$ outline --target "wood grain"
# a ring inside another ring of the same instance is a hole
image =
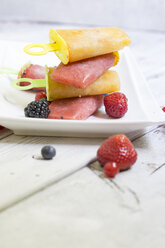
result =
[[[158,247],[163,248],[165,239],[164,236],[164,225],[165,221],[164,214],[165,199],[164,195],[165,173],[165,165],[153,173],[152,172],[157,168],[164,163],[164,154],[165,144],[164,140],[165,130],[165,125],[152,130],[133,141],[138,153],[138,159],[132,169],[121,173],[114,179],[108,179],[103,176],[102,170],[97,163],[92,169],[92,171],[87,168],[80,170],[69,177],[60,181],[30,197],[21,201],[0,214],[0,232],[1,236],[0,243],[0,247],[6,248],[25,247],[43,247],[53,248],[56,243],[56,247],[78,247],[83,248],[94,247],[99,248],[103,243],[105,248],[113,247],[115,248],[132,247],[137,248],[146,246],[152,248]],[[13,140],[17,141],[19,148],[25,142],[27,154],[31,146],[28,143],[29,138],[25,137],[15,137],[13,134]],[[33,143],[33,152],[35,152],[34,145],[41,144],[45,138],[31,138],[31,143]],[[10,147],[14,152],[14,141]],[[23,184],[19,182],[19,186],[23,188]],[[24,181],[26,186],[26,179],[24,176]],[[27,176],[30,184],[31,179]],[[20,168],[19,163],[16,168]],[[62,139],[65,144],[66,140]],[[37,167],[42,167],[36,164]]]
[[[10,206],[14,203],[31,195],[54,183],[64,177],[81,168],[86,165],[91,158],[95,156],[98,146],[102,140],[98,139],[89,139],[46,137],[31,137],[11,135],[2,139],[0,143],[1,158],[0,169],[1,180],[0,181],[0,211],[4,210],[6,207]],[[56,149],[57,154],[55,158],[51,160],[43,160],[40,153],[41,149],[45,145],[53,145]]]

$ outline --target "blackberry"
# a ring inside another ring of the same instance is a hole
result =
[[[47,101],[39,100],[37,101],[33,101],[27,105],[27,106],[24,110],[25,115],[26,117],[37,118],[47,118],[50,112]]]

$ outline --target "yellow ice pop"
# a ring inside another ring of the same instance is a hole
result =
[[[68,85],[57,82],[51,79],[51,75],[55,68],[47,68],[46,66],[46,70],[45,79],[35,79],[21,78],[13,81],[12,84],[13,87],[19,90],[27,90],[38,87],[46,87],[47,100],[52,101],[58,99],[69,98],[85,96],[95,95],[99,95],[107,93],[115,92],[120,90],[120,80],[117,72],[108,70],[109,71],[104,72],[102,76],[101,76],[91,84],[85,88],[81,89],[82,88],[76,88],[73,86]],[[30,83],[30,85],[26,86],[20,86],[20,82],[25,82],[25,81]]]
[[[92,28],[78,29],[58,30],[50,29],[49,36],[49,44],[31,44],[27,45],[24,49],[25,52],[32,55],[41,55],[45,54],[49,52],[54,52],[64,64],[81,60],[92,57],[117,51],[129,45],[131,41],[128,35],[124,31],[119,28],[113,27],[104,27],[100,28]],[[39,52],[34,52],[29,49],[35,47],[39,47],[44,50]]]

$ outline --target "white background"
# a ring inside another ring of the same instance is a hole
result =
[[[141,30],[150,30],[165,31],[165,0],[15,0],[0,0],[0,21],[31,21],[44,22],[76,24],[88,25],[107,26],[118,26],[120,27]]]

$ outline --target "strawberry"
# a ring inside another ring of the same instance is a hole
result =
[[[115,177],[118,172],[119,172],[119,168],[117,164],[114,162],[107,162],[104,167],[104,172],[106,176],[111,178]]]
[[[39,92],[37,92],[35,96],[35,100],[37,101],[41,99],[46,97],[46,93],[43,91]]]
[[[97,160],[103,165],[104,165],[108,162],[116,162],[120,170],[124,170],[127,169],[135,163],[137,158],[137,153],[133,145],[129,139],[123,134],[118,134],[120,135],[115,135],[110,137],[106,140],[104,142],[100,147],[97,152]]]
[[[128,109],[127,100],[126,96],[122,93],[118,92],[116,92],[105,96],[104,100],[105,110],[108,116],[109,115],[111,117],[120,118],[126,113]]]
[[[165,107],[164,107],[162,109],[165,113]]]

